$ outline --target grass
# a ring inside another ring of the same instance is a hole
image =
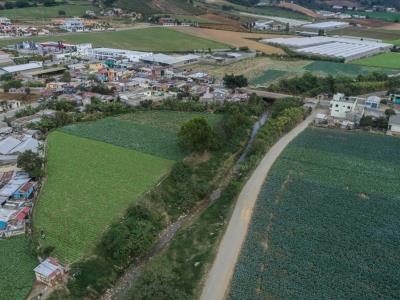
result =
[[[353,63],[365,66],[370,66],[386,68],[393,68],[400,69],[400,53],[383,53],[381,54],[361,59],[353,62]]]
[[[96,122],[76,124],[65,127],[61,129],[63,132],[101,141],[128,148],[168,159],[175,160],[182,159],[185,155],[177,145],[177,133],[183,123],[197,116],[204,116],[208,118],[211,124],[215,124],[220,119],[219,115],[195,113],[186,113],[172,112],[154,111],[152,112],[138,112],[133,114],[125,115],[119,119],[117,118],[107,118]]]
[[[96,11],[99,9],[90,5],[78,5],[73,4],[69,5],[63,5],[48,7],[43,6],[23,8],[7,9],[1,11],[1,16],[9,18],[12,20],[16,20],[21,21],[30,20],[51,19],[49,18],[59,17],[58,11],[62,10],[65,11],[67,16],[73,17],[74,16],[80,17],[84,15],[86,10],[92,10]]]
[[[400,224],[398,217],[400,210],[399,200],[400,158],[397,154],[400,143],[400,139],[386,136],[355,132],[309,128],[292,142],[284,151],[274,165],[268,176],[254,210],[249,229],[234,275],[228,299],[396,299],[400,292],[399,271]]]
[[[28,242],[24,236],[18,236],[7,240],[0,240],[0,298],[6,300],[22,300],[26,298],[30,290],[35,277],[33,270],[38,263],[29,246]]]
[[[371,19],[376,19],[385,21],[390,22],[399,22],[400,20],[400,13],[388,12],[357,12],[358,15],[364,15]]]
[[[250,79],[250,84],[253,85],[258,85],[267,84],[279,79],[286,75],[287,73],[286,71],[278,70],[274,70],[270,69],[272,70],[267,70],[265,71],[259,76],[251,80]]]
[[[168,171],[174,162],[133,150],[75,136],[56,131],[50,134],[48,141],[48,178],[41,193],[39,201],[35,211],[35,232],[44,229],[46,236],[44,240],[38,240],[42,246],[56,246],[53,255],[65,262],[72,262],[87,255],[91,254],[102,233],[112,221],[122,216],[127,207],[158,182]]]
[[[392,40],[395,40],[400,39],[400,31],[396,30],[388,30],[380,28],[344,28],[342,29],[338,29],[330,32],[330,34],[335,35],[343,35],[361,37],[376,39],[385,40],[389,42]]]
[[[234,4],[230,2],[228,5],[233,6],[235,10],[240,11],[270,16],[287,18],[305,20],[312,20],[312,18],[304,14],[297,12],[278,7],[271,6],[261,7],[248,7],[240,5]]]
[[[367,73],[377,72],[381,72],[389,74],[393,74],[398,73],[398,70],[393,69],[394,67],[393,65],[390,69],[384,68],[381,66],[374,67],[364,66],[353,64],[348,64],[332,62],[322,61],[316,61],[303,68],[307,71],[315,73],[319,73],[322,75],[330,75],[334,76],[339,75],[356,76],[361,74],[365,75]]]
[[[92,43],[93,47],[104,47],[143,51],[166,52],[185,52],[203,49],[214,49],[229,48],[227,45],[217,42],[193,36],[180,32],[166,28],[158,28],[133,29],[120,31],[72,34],[45,36],[30,38],[21,38],[9,40],[0,40],[0,46],[6,46],[17,42],[30,40],[38,42],[43,42],[51,40],[57,41],[61,40],[68,43]]]

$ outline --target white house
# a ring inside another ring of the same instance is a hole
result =
[[[392,115],[389,120],[388,127],[388,131],[391,133],[396,134],[400,134],[400,115]]]
[[[380,97],[376,96],[370,96],[366,99],[365,106],[372,109],[378,109],[380,105],[381,99]]]
[[[342,119],[346,118],[347,113],[356,111],[357,102],[357,98],[352,97],[348,98],[346,98],[344,94],[340,93],[336,94],[335,94],[333,98],[330,102],[330,113],[332,117],[338,118],[342,118]]]
[[[84,24],[80,18],[69,18],[71,19],[66,19],[63,25],[61,25],[61,28],[66,30],[70,32],[83,31],[85,28]]]

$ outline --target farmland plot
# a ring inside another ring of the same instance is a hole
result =
[[[121,147],[55,131],[48,137],[48,178],[41,193],[39,202],[36,208],[34,217],[35,231],[44,230],[45,238],[38,240],[42,246],[55,246],[53,255],[65,262],[72,262],[86,255],[91,254],[102,233],[112,221],[121,216],[130,204],[134,203],[144,193],[157,183],[168,171],[173,164],[173,161]]]
[[[7,240],[0,240],[0,299],[9,300],[22,300],[26,298],[31,288],[34,278],[33,270],[38,263],[29,246],[28,242],[24,236],[18,236]]]
[[[176,160],[183,158],[185,154],[176,146],[177,133],[182,123],[197,116],[205,116],[212,125],[219,121],[221,117],[214,114],[159,111],[143,111],[112,118],[102,119],[98,121],[71,125],[51,133],[48,139],[48,178],[41,193],[39,202],[35,212],[34,221],[36,233],[44,229],[45,239],[38,240],[42,246],[55,246],[53,255],[65,262],[73,262],[85,256],[92,254],[96,244],[108,225],[123,214],[130,204],[135,203],[141,195],[155,186],[170,169]]]
[[[197,116],[204,116],[209,119],[210,123],[213,124],[220,119],[219,115],[188,113],[154,111],[156,112],[139,112],[132,114],[125,115],[119,118],[107,118],[96,122],[76,124],[65,127],[61,130],[64,132],[128,148],[169,159],[175,160],[183,158],[184,154],[177,145],[177,133],[182,123]]]
[[[400,213],[400,157],[396,154],[400,146],[400,139],[370,134],[318,129],[308,129],[289,145],[272,168],[260,195],[253,214],[248,234],[237,265],[228,299],[396,299],[400,293],[399,276],[400,221],[398,217]]]

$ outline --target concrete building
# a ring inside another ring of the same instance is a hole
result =
[[[69,18],[71,19],[66,19],[63,25],[62,25],[59,27],[70,32],[84,31],[85,27],[83,22],[82,19],[78,18]]]
[[[128,60],[132,62],[138,62],[142,59],[149,57],[153,54],[152,53],[146,52],[135,51],[118,49],[110,48],[92,48],[86,47],[84,50],[86,55],[90,58],[101,60]]]
[[[400,134],[400,115],[392,115],[389,120],[388,127],[388,131],[393,134]]]
[[[365,107],[373,109],[378,109],[380,105],[381,99],[380,97],[376,96],[370,96],[366,99],[365,103]]]
[[[330,102],[330,113],[332,117],[337,118],[345,119],[347,114],[347,113],[356,111],[357,102],[357,98],[352,97],[348,98],[346,98],[344,94],[340,93],[337,94],[335,94],[333,98]]]

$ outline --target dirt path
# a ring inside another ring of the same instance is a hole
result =
[[[313,112],[308,118],[279,140],[264,157],[259,165],[246,183],[239,196],[227,229],[219,246],[218,252],[211,269],[207,277],[200,300],[223,300],[229,290],[229,286],[240,251],[248,229],[254,207],[260,191],[270,169],[275,161],[288,144],[310,124],[314,118],[317,112]]]

